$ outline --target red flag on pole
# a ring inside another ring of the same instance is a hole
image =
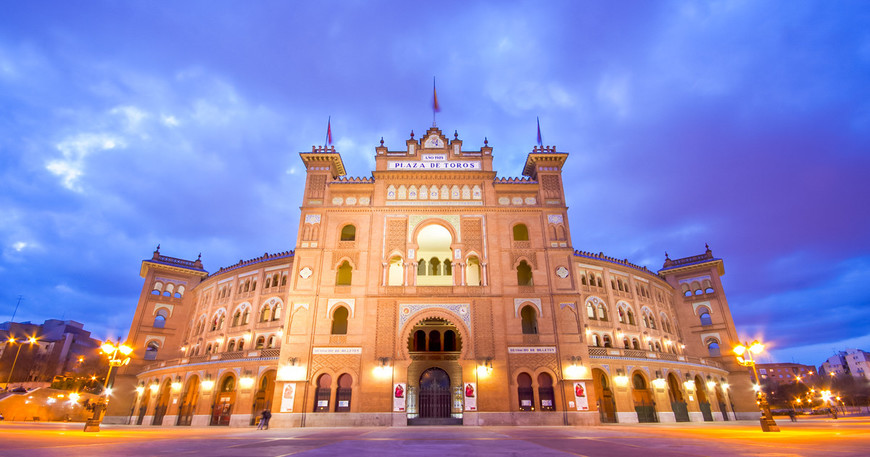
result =
[[[537,142],[538,146],[542,146],[542,138],[540,124],[539,117],[537,117]]]
[[[327,136],[326,141],[326,146],[331,146],[332,144],[331,123],[331,115],[328,120]]]
[[[432,103],[433,112],[440,112],[440,108],[437,97],[437,92],[435,86],[435,80],[433,77],[433,105]]]

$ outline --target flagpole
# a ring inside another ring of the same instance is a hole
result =
[[[331,116],[329,116],[328,119],[328,127],[326,135],[326,139],[324,145],[325,148],[328,148],[329,144],[329,139],[331,131]]]

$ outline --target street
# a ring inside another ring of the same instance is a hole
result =
[[[870,447],[870,417],[850,417],[837,420],[827,418],[801,419],[796,423],[779,419],[781,433],[763,433],[755,421],[666,424],[625,424],[583,428],[561,427],[459,427],[319,428],[258,430],[219,427],[158,427],[104,425],[99,433],[83,433],[81,423],[46,423],[10,422],[0,423],[0,455],[11,457],[141,456],[185,455],[234,456],[327,456],[342,455],[365,456],[407,455],[544,456],[742,456],[866,456]]]

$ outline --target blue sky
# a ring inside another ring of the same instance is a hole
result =
[[[16,2],[5,6],[0,25],[0,320],[9,320],[19,295],[25,296],[15,320],[76,319],[101,338],[126,334],[140,290],[139,265],[160,242],[163,254],[192,259],[200,252],[209,271],[264,253],[291,249],[295,241],[304,172],[297,153],[323,142],[327,116],[332,116],[333,138],[351,176],[369,176],[378,139],[400,149],[411,131],[422,132],[429,126],[432,77],[437,76],[441,108],[437,124],[450,134],[456,129],[469,150],[489,140],[500,176],[520,176],[524,158],[536,141],[535,118],[539,115],[545,143],[571,153],[565,171],[573,246],[659,269],[666,251],[674,258],[700,254],[706,242],[725,263],[724,283],[737,328],[744,338],[764,337],[775,360],[819,364],[833,351],[849,346],[870,349],[870,183],[870,4],[863,2],[664,1],[610,2],[221,2]]]

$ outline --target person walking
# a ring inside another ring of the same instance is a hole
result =
[[[261,414],[261,418],[260,423],[258,427],[258,429],[268,430],[270,420],[272,415],[269,409],[264,409]]]
[[[788,414],[791,421],[793,422],[797,422],[796,416],[796,412],[793,410],[789,410]]]

